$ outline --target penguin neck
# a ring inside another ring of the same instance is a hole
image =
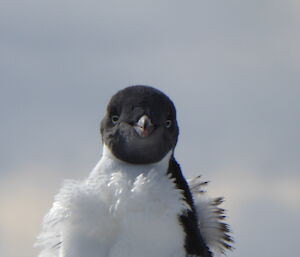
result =
[[[163,159],[158,162],[149,164],[132,164],[121,160],[115,157],[109,148],[109,147],[104,144],[103,147],[102,157],[92,173],[94,174],[99,172],[112,171],[122,171],[120,172],[125,173],[130,177],[134,179],[141,174],[146,175],[152,170],[156,170],[160,172],[164,172],[167,175],[170,160],[173,154],[172,150],[166,154]]]

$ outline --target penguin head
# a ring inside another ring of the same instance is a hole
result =
[[[179,130],[176,118],[176,110],[174,105],[170,98],[160,91],[152,87],[146,86],[130,86],[120,91],[113,95],[108,105],[106,114],[101,123],[101,129],[102,141],[110,150],[115,157],[123,161],[133,164],[149,164],[158,162],[164,158],[169,152],[174,150],[178,138]]]

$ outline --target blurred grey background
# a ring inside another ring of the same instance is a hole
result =
[[[36,256],[38,251],[32,247],[44,215],[51,206],[53,199],[64,179],[81,179],[87,176],[100,157],[102,149],[99,133],[99,124],[110,96],[120,89],[133,84],[144,84],[158,87],[173,99],[177,107],[181,132],[176,156],[182,165],[187,178],[202,173],[203,178],[211,181],[207,189],[212,196],[225,195],[229,218],[234,234],[236,250],[227,256],[234,257],[268,257],[298,257],[300,222],[300,138],[299,134],[300,116],[300,2],[295,0],[256,0],[248,1],[226,0],[179,1],[129,0],[94,1],[62,0],[2,0],[0,4],[0,116],[0,257],[25,257]]]

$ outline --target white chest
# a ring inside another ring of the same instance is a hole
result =
[[[161,256],[166,257],[184,257],[184,234],[182,228],[178,222],[178,215],[187,208],[182,200],[182,193],[175,186],[172,180],[166,175],[167,164],[165,160],[155,165],[139,166],[127,165],[111,159],[104,156],[86,182],[75,186],[70,196],[68,207],[70,211],[70,215],[64,226],[62,254],[66,257],[153,257]]]

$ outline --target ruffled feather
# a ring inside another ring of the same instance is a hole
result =
[[[224,200],[222,197],[214,198],[208,198],[204,189],[204,188],[208,183],[208,181],[201,181],[201,175],[192,179],[188,180],[189,186],[194,198],[194,202],[198,217],[199,227],[202,235],[206,243],[213,252],[215,257],[221,254],[225,254],[226,250],[231,250],[232,248],[233,240],[230,234],[231,232],[229,225],[225,221],[226,218],[224,209],[220,207],[220,206]]]

